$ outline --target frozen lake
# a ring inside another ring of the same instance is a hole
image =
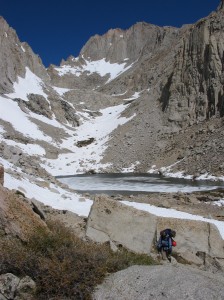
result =
[[[79,192],[115,194],[116,193],[125,194],[157,192],[179,192],[177,191],[186,192],[201,191],[219,189],[224,189],[224,183],[220,182],[200,180],[201,181],[195,181],[184,179],[172,178],[168,178],[157,175],[145,174],[95,174],[91,175],[83,174],[82,175],[66,176],[58,176],[57,179]]]

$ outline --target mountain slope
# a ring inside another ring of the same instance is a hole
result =
[[[126,30],[114,29],[101,36],[96,35],[88,41],[77,58],[71,56],[59,66],[52,65],[46,70],[38,56],[34,54],[28,44],[20,42],[14,30],[10,28],[4,19],[0,18],[0,66],[1,70],[0,89],[1,93],[0,100],[0,162],[5,165],[8,176],[6,181],[7,185],[16,188],[21,187],[28,194],[31,189],[27,184],[27,180],[38,190],[36,198],[43,197],[43,185],[50,194],[48,204],[52,201],[53,197],[58,193],[56,208],[60,205],[60,195],[64,194],[66,199],[66,187],[61,185],[53,176],[88,172],[94,170],[98,172],[123,172],[128,170],[138,172],[173,172],[177,171],[194,176],[210,174],[223,177],[223,129],[222,118],[224,113],[223,106],[223,55],[224,51],[223,4],[216,11],[193,25],[186,25],[181,28],[161,27],[144,23],[138,23]],[[75,199],[80,199],[76,194]]]

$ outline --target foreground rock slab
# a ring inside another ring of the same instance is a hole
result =
[[[214,274],[189,267],[177,265],[160,265],[158,266],[133,266],[109,276],[96,290],[93,296],[93,300],[100,300],[104,299],[111,300],[125,300],[123,299],[134,300],[138,299],[145,300],[155,299],[158,300],[171,299],[173,300],[178,299],[185,300],[183,299],[200,300],[223,299],[224,291],[224,277],[218,274]]]

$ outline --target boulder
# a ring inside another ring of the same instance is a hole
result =
[[[18,277],[10,273],[5,274],[1,275],[0,276],[0,295],[6,298],[7,299],[14,299],[16,289],[20,281]]]
[[[26,276],[22,278],[19,283],[16,290],[16,295],[15,300],[33,300],[33,295],[35,294],[36,290],[36,285],[34,281],[28,276]]]
[[[118,245],[120,244],[132,251],[139,253],[149,253],[154,251],[154,241],[159,238],[160,231],[165,228],[171,228],[177,231],[177,235],[175,239],[177,242],[177,247],[173,250],[188,262],[200,265],[204,264],[203,259],[198,254],[202,252],[209,257],[223,261],[224,259],[224,242],[216,226],[210,223],[201,221],[158,217],[150,213],[138,210],[111,199],[105,196],[97,196],[91,209],[87,224],[86,235],[93,240],[100,243],[111,241]]]
[[[30,300],[34,299],[34,295],[36,291],[36,285],[34,281],[28,276],[25,276],[25,277],[21,279],[11,273],[6,273],[8,274],[4,274],[0,275],[0,299],[3,300],[7,299],[24,300]]]
[[[201,221],[170,218],[159,217],[157,225],[157,238],[159,238],[159,232],[165,228],[170,228],[174,229],[177,233],[175,239],[177,243],[177,247],[173,249],[190,263],[200,264],[198,257],[198,253],[201,252],[207,253],[209,256],[224,259],[224,242],[216,226],[213,224]]]
[[[135,252],[142,253],[149,253],[152,246],[155,235],[157,221],[157,217],[146,212],[140,211],[122,204],[119,202],[112,200],[105,196],[98,196],[95,200],[88,218],[86,236],[95,241],[103,243],[105,242],[112,241],[117,245],[121,245]]]

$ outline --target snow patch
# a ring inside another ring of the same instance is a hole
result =
[[[22,45],[21,44],[21,48],[23,52],[27,52],[26,51]]]
[[[216,205],[220,207],[224,207],[224,199],[222,199],[217,201],[211,202],[211,204]]]
[[[52,86],[52,87],[60,96],[64,96],[62,95],[67,92],[72,90],[73,89],[63,88]]]
[[[191,179],[191,180],[193,179],[193,175],[188,175],[184,173],[184,171],[173,172],[171,171],[173,167],[182,161],[184,159],[182,159],[169,166],[160,168],[161,169],[156,168],[156,167],[154,164],[151,168],[147,173],[154,174],[161,174],[166,177],[174,178]],[[194,179],[196,180],[200,180],[217,181],[224,181],[224,176],[221,176],[217,177],[207,173],[201,175]]]
[[[51,138],[46,136],[39,130],[38,126],[31,122],[28,117],[29,115],[25,114],[19,107],[18,104],[10,99],[5,98],[0,96],[0,119],[10,123],[15,129],[16,130],[20,132],[25,136],[31,137],[33,139],[41,140],[49,142],[53,142]],[[36,116],[38,115],[32,114]]]
[[[36,144],[24,144],[20,143],[10,140],[4,140],[7,145],[13,146],[17,148],[27,154],[33,156],[33,155],[44,156],[46,153],[44,149],[40,146]]]
[[[121,74],[131,68],[133,64],[130,65],[126,67],[126,63],[120,63],[122,64],[108,62],[104,57],[103,59],[96,61],[92,61],[86,60],[83,56],[83,58],[85,62],[86,63],[81,66],[71,67],[72,66],[65,65],[61,67],[55,68],[55,69],[61,77],[67,74],[72,74],[77,76],[78,77],[85,72],[87,72],[87,75],[90,75],[94,73],[98,73],[101,77],[103,77],[108,74],[109,74],[110,78],[108,79],[107,83],[114,79]]]
[[[40,78],[33,73],[32,73],[28,67],[26,67],[26,71],[25,78],[19,77],[18,76],[17,82],[15,82],[13,86],[14,90],[14,93],[11,93],[6,96],[9,96],[11,98],[20,98],[26,101],[30,101],[29,100],[27,97],[28,94],[38,94],[44,96],[47,100],[47,95],[43,90],[44,83],[43,82]]]
[[[10,189],[14,189],[22,191],[30,199],[34,198],[39,201],[46,205],[48,205],[56,209],[63,210],[68,210],[77,214],[81,216],[88,217],[93,202],[91,200],[82,198],[82,201],[80,201],[81,196],[75,193],[69,192],[53,184],[50,184],[49,189],[41,187],[37,185],[29,180],[25,178],[18,179],[7,173],[5,173],[4,182],[5,186]]]
[[[122,100],[134,100],[140,97],[140,94],[143,92],[141,91],[140,92],[136,92],[130,97]]]
[[[145,211],[161,217],[173,218],[184,219],[201,221],[211,223],[215,225],[218,229],[223,239],[224,239],[224,222],[215,220],[213,219],[208,219],[198,215],[194,215],[187,213],[175,210],[176,209],[169,209],[157,207],[149,204],[125,201],[121,201],[123,204],[136,208],[136,209]]]
[[[202,180],[217,181],[224,181],[224,176],[220,176],[218,177],[211,175],[207,173],[206,173],[204,174],[203,174],[198,177],[197,176],[197,180]]]
[[[135,170],[136,166],[140,164],[140,163],[141,162],[137,161],[134,163],[130,165],[132,166],[125,168],[124,167],[121,171],[121,173],[133,173]]]
[[[115,97],[124,95],[128,92],[126,90],[124,93],[116,94],[112,94],[111,96]]]

